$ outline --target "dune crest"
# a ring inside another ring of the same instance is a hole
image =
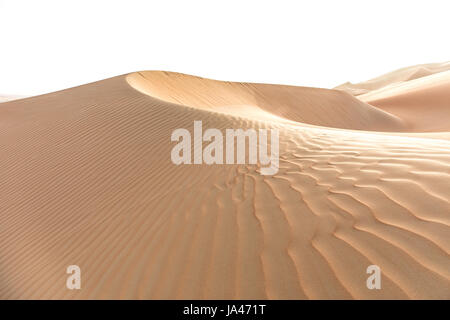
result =
[[[5,103],[0,106],[0,229],[0,299],[167,299],[388,299],[450,299],[450,141],[356,130],[404,131],[408,129],[400,119],[340,91],[272,85],[228,83],[163,72],[139,72],[44,95]],[[261,176],[256,165],[174,165],[170,159],[172,131],[179,128],[190,128],[197,119],[210,128],[276,128],[280,130],[280,169],[274,176]],[[81,290],[69,290],[65,287],[67,266],[76,264],[82,269]],[[368,290],[366,268],[371,265],[380,266],[382,274],[382,290]]]
[[[337,90],[279,85],[248,83],[227,82],[208,79],[177,73],[157,71],[145,71],[130,74],[126,79],[133,87],[142,92],[165,101],[206,110],[222,112],[240,117],[247,116],[263,120],[273,120],[278,121],[285,119],[291,122],[338,128],[375,131],[404,131],[405,127],[400,119],[383,111],[362,102],[348,94]]]

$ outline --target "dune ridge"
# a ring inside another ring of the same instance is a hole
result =
[[[144,71],[130,74],[126,79],[133,87],[145,93],[162,100],[206,110],[211,110],[238,116],[247,116],[263,120],[274,119],[278,121],[284,119],[292,122],[348,129],[356,129],[374,131],[384,130],[391,131],[401,131],[405,130],[402,120],[395,116],[371,106],[339,90],[264,84],[227,82],[207,79],[178,73],[155,71]]]
[[[450,299],[450,141],[390,133],[380,134],[374,131],[409,131],[403,118],[378,109],[339,91],[271,85],[228,83],[163,72],[138,72],[24,100],[8,102],[0,105],[0,191],[0,299],[153,299],[387,299]],[[208,128],[278,128],[280,132],[280,170],[273,176],[260,176],[257,165],[214,165],[174,166],[170,160],[170,134],[177,128],[190,128],[196,119]],[[66,290],[66,266],[78,264],[82,271],[82,290]],[[366,268],[374,263],[382,269],[382,290],[368,290]]]

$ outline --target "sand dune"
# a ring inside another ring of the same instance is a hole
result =
[[[284,119],[309,124],[338,128],[377,131],[401,131],[405,130],[402,120],[394,116],[367,104],[342,91],[316,88],[246,83],[238,83],[218,81],[176,73],[160,72],[137,72],[128,76],[128,82],[140,91],[165,101],[194,107],[199,109],[217,111],[240,117],[245,116],[262,120],[274,119],[279,121]]]
[[[450,131],[450,71],[447,71],[405,82],[386,88],[375,90],[359,96],[358,98],[379,108],[404,119],[406,123],[416,131]]]
[[[450,62],[443,63],[424,64],[406,67],[380,76],[370,80],[355,84],[348,82],[334,88],[345,91],[355,96],[367,93],[371,91],[397,85],[397,84],[424,77],[438,73],[448,71],[450,70]]]
[[[0,95],[0,103],[9,101],[16,100],[21,98],[23,97],[11,95]]]
[[[28,99],[3,103],[0,108],[0,229],[0,298],[77,299],[112,298],[238,299],[383,299],[387,298],[450,299],[450,141],[422,138],[395,131],[423,131],[444,127],[445,119],[436,119],[440,126],[432,127],[387,107],[383,111],[342,91],[272,85],[223,82],[164,72],[139,72]],[[257,165],[174,165],[170,159],[171,148],[170,135],[177,128],[191,128],[194,120],[202,120],[204,128],[278,128],[280,132],[280,170],[273,176],[260,176]],[[78,264],[82,271],[82,290],[66,290],[66,266]],[[373,263],[381,267],[382,290],[368,290],[366,268]],[[442,107],[448,97],[439,85],[433,102]]]

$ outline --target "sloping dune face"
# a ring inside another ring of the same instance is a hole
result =
[[[450,141],[325,128],[320,125],[354,129],[367,125],[367,129],[402,128],[397,119],[333,91],[261,85],[214,83],[197,79],[181,79],[169,80],[170,74],[146,72],[122,76],[46,95],[2,104],[0,108],[0,247],[0,298],[92,299],[96,298],[255,299],[311,299],[450,298]],[[174,165],[169,157],[174,144],[170,140],[172,132],[180,127],[191,130],[195,120],[201,120],[204,128],[279,129],[280,169],[272,176],[260,175],[258,165]],[[77,264],[81,270],[81,290],[67,290],[66,267]],[[381,269],[381,289],[368,290],[366,268],[375,264]],[[315,115],[313,105],[320,108],[321,95],[325,104]],[[344,113],[346,105],[353,109],[351,114]]]

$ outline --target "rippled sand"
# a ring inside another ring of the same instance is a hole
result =
[[[137,72],[49,94],[0,104],[0,299],[96,299],[100,298],[177,299],[346,299],[425,298],[450,299],[450,142],[449,73],[439,69],[422,77],[394,82],[390,79],[353,97],[355,87],[346,91],[275,85],[224,82],[167,72]],[[171,133],[178,128],[191,129],[195,120],[202,120],[204,128],[278,128],[280,132],[280,169],[274,176],[261,176],[258,165],[174,165],[171,161]],[[67,290],[66,285],[66,266],[79,265],[82,272],[82,290]],[[366,268],[373,263],[381,267],[382,290],[368,290]]]

